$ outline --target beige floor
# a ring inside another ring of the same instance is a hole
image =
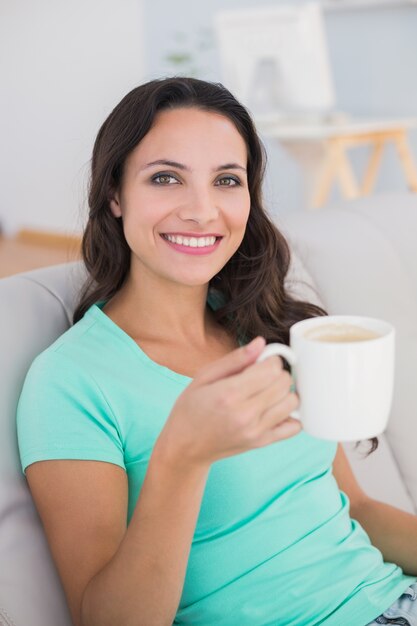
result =
[[[0,278],[2,278],[30,270],[52,265],[74,261],[80,258],[79,244],[73,240],[57,242],[33,238],[18,237],[14,238],[8,238],[0,236]]]

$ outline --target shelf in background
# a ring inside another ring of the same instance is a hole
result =
[[[396,8],[413,6],[417,6],[417,0],[322,0],[321,4],[323,11],[346,11],[360,9],[371,9],[392,8]]]
[[[51,232],[25,229],[20,231],[13,237],[0,236],[0,278],[52,265],[71,262],[81,259],[81,237]]]

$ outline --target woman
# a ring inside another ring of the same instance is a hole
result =
[[[21,461],[64,587],[75,626],[191,624],[195,626],[336,625],[365,626],[396,601],[412,606],[417,572],[417,526],[415,517],[368,498],[357,485],[341,447],[306,435],[289,415],[299,404],[290,376],[277,356],[256,362],[266,343],[274,341],[288,343],[289,327],[299,319],[326,314],[321,308],[294,300],[283,287],[291,256],[286,242],[265,213],[260,196],[265,156],[249,115],[223,86],[194,79],[175,78],[152,81],[133,90],[119,103],[100,129],[94,148],[89,199],[90,213],[83,240],[83,253],[89,276],[74,316],[75,325],[35,360],[26,378],[18,409],[18,430]]]

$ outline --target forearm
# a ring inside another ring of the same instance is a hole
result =
[[[373,545],[377,547],[383,555],[385,561],[394,563],[400,566],[406,574],[417,575],[417,516],[403,511],[392,506],[367,497],[351,511],[351,517],[357,520],[368,534]]]
[[[180,601],[191,544],[200,508],[209,469],[195,468],[191,471],[170,462],[155,447],[134,513],[123,540],[117,552],[111,561],[88,585],[83,598],[82,613],[82,626],[167,626],[172,624]]]

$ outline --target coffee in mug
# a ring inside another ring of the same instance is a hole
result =
[[[283,356],[290,364],[300,402],[299,409],[290,415],[301,420],[304,431],[319,438],[336,441],[358,441],[376,436],[384,431],[387,425],[392,402],[394,379],[395,328],[389,323],[382,320],[360,316],[331,315],[311,318],[295,323],[290,329],[290,346],[277,343],[268,344],[258,358],[258,362],[272,355]]]
[[[361,341],[378,338],[380,335],[372,330],[351,324],[340,323],[338,324],[327,324],[309,330],[305,332],[305,337],[316,341],[329,342],[350,342]]]

